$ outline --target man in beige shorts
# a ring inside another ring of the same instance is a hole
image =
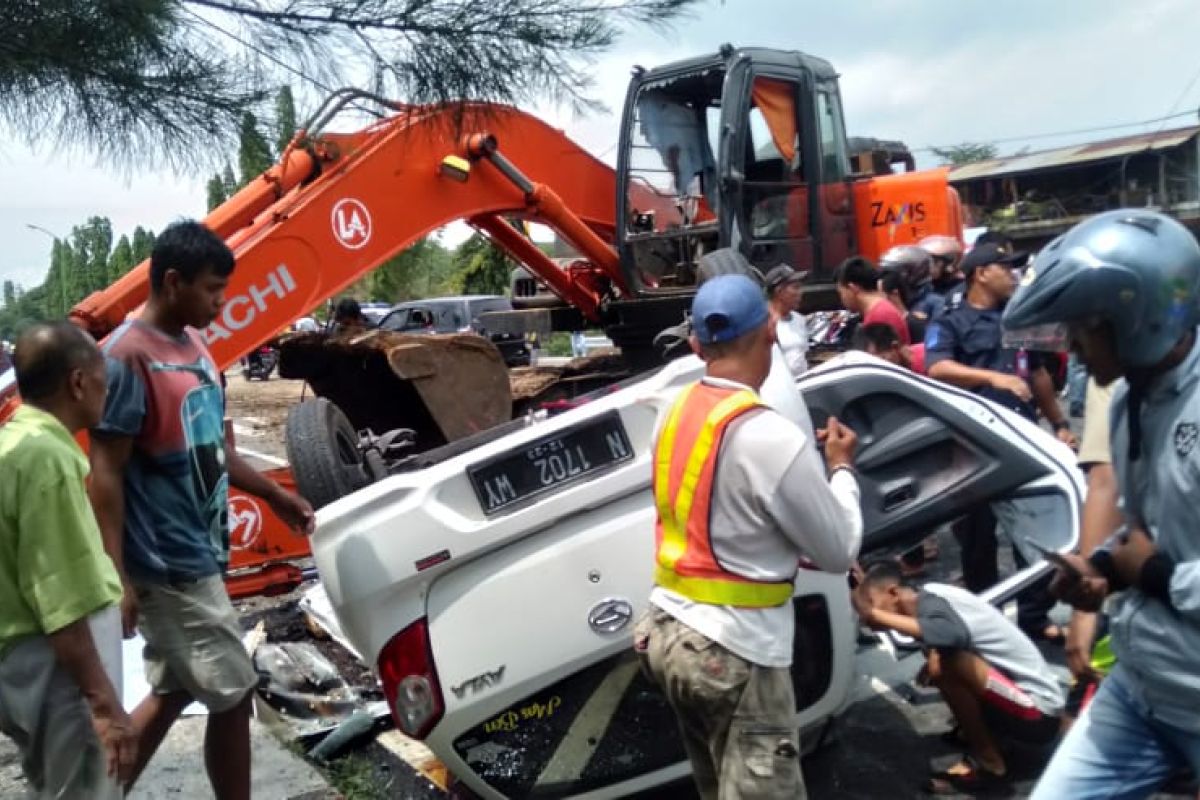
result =
[[[182,710],[195,699],[209,707],[204,760],[218,800],[247,800],[250,795],[249,717],[256,672],[241,643],[240,626],[221,579],[228,560],[227,492],[229,484],[265,500],[280,519],[303,532],[311,531],[313,512],[307,502],[260,475],[225,444],[222,380],[199,331],[213,321],[224,302],[224,290],[234,266],[234,256],[222,240],[198,222],[181,222],[168,227],[156,240],[150,263],[151,295],[142,314],[119,327],[105,342],[109,391],[102,421],[93,429],[91,497],[106,545],[124,584],[121,608],[126,637],[139,627],[145,639],[146,674],[153,691],[132,713],[140,738],[132,785]]]

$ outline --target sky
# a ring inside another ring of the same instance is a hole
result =
[[[997,142],[1002,154],[1028,147],[1032,150],[1191,124],[1197,116],[1110,131],[1047,137],[1041,135],[1136,122],[1200,107],[1200,4],[1190,0],[921,0],[850,0],[840,3],[808,0],[711,0],[665,33],[648,27],[628,31],[613,49],[589,68],[596,80],[593,93],[611,112],[580,117],[565,109],[545,105],[531,109],[611,164],[619,131],[619,115],[632,65],[651,67],[715,50],[723,43],[799,50],[828,59],[839,72],[849,134],[903,140],[913,149],[964,142]],[[83,150],[52,150],[0,128],[0,277],[31,287],[41,282],[48,265],[52,235],[62,236],[94,214],[111,218],[117,238],[140,224],[158,231],[175,218],[203,215],[206,177],[144,169],[129,175]],[[444,241],[451,245],[464,236],[462,228],[448,231]],[[932,166],[937,161],[926,151],[918,151],[919,165]]]

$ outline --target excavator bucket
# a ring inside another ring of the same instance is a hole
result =
[[[294,334],[280,341],[280,376],[307,381],[315,393],[339,406],[356,430],[369,429],[378,434],[399,428],[411,429],[415,434],[417,451],[434,448],[510,420],[513,409],[508,370],[496,346],[474,334],[418,335],[376,330],[355,335],[329,336],[319,333]]]

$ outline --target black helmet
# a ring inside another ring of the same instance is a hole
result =
[[[915,293],[931,282],[931,268],[932,258],[929,252],[915,245],[898,245],[885,252],[879,262],[879,270],[884,271],[895,270],[910,290]]]
[[[1200,244],[1182,224],[1162,214],[1142,209],[1123,209],[1100,214],[1080,223],[1045,247],[1027,270],[1004,314],[1003,325],[1011,331],[1051,323],[1106,321],[1114,328],[1118,360],[1127,367],[1146,367],[1160,362],[1184,335],[1200,324]]]

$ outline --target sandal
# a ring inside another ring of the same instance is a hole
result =
[[[932,772],[924,787],[927,793],[938,795],[967,793],[971,794],[1007,786],[1011,780],[1007,773],[999,774],[982,767],[971,755],[964,755],[962,760],[948,769]]]

